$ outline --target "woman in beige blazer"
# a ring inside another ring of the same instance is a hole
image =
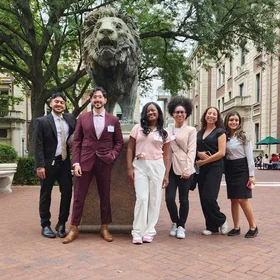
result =
[[[172,222],[171,229],[169,235],[171,236],[175,236],[180,239],[185,238],[185,224],[188,216],[189,208],[189,202],[188,195],[191,182],[190,177],[195,171],[194,166],[196,151],[196,129],[187,125],[185,122],[187,118],[191,115],[193,107],[191,100],[181,96],[172,97],[168,105],[169,114],[174,118],[174,126],[168,128],[168,131],[171,136],[171,140],[170,145],[172,153],[171,153],[171,163],[169,175],[169,183],[166,189],[166,203]],[[179,193],[179,201],[180,205],[179,212],[176,203],[176,196],[177,188]]]

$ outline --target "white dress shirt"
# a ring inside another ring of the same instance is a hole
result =
[[[57,137],[57,146],[55,156],[58,156],[62,154],[61,136],[61,132],[60,121],[59,119],[61,119],[64,127],[65,134],[65,138],[67,141],[69,134],[69,127],[67,123],[63,118],[62,115],[60,117],[55,114],[56,113],[51,112],[52,115],[54,119],[55,127],[56,125]]]
[[[104,129],[105,125],[105,110],[104,110],[100,113],[99,114],[93,110],[93,120],[96,133],[98,139],[99,139]]]
[[[234,160],[243,158],[247,158],[249,172],[249,176],[254,176],[255,165],[254,162],[253,151],[251,142],[246,142],[246,144],[244,144],[240,141],[234,136],[226,143],[226,159],[230,160]]]

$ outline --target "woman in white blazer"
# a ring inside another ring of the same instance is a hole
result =
[[[171,236],[175,236],[180,239],[185,238],[185,224],[187,220],[189,209],[189,202],[188,195],[191,182],[190,177],[195,171],[194,166],[196,151],[196,129],[187,125],[185,121],[191,115],[193,107],[191,100],[181,96],[172,97],[168,105],[168,112],[174,119],[174,126],[167,128],[172,140],[170,143],[171,152],[171,163],[169,175],[169,183],[166,189],[165,199],[172,223],[171,229],[169,235]],[[180,206],[178,210],[176,202],[176,194],[178,188]]]

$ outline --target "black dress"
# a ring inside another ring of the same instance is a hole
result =
[[[223,160],[222,158],[216,161],[206,164],[200,167],[200,170],[198,182],[198,186],[201,204],[203,212],[206,222],[206,229],[212,232],[218,232],[220,227],[226,220],[226,216],[220,211],[220,207],[218,205],[217,200],[220,188],[220,185],[223,173]],[[218,152],[218,139],[221,135],[225,133],[225,130],[221,128],[216,128],[204,139],[202,138],[205,131],[206,130],[202,130],[197,133],[197,148],[199,152],[205,151],[209,151],[212,155]]]

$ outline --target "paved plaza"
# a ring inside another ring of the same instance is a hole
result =
[[[13,192],[9,194],[0,194],[0,279],[88,279],[139,279],[150,280],[163,279],[167,280],[182,279],[280,279],[280,205],[280,170],[271,171],[257,170],[256,177],[258,182],[251,201],[259,229],[259,235],[252,239],[245,239],[244,235],[248,229],[245,217],[241,214],[241,236],[231,237],[218,235],[212,236],[202,236],[201,232],[205,227],[197,190],[190,192],[190,211],[186,229],[187,237],[183,241],[168,236],[169,229],[171,224],[165,204],[162,203],[161,214],[157,228],[158,234],[152,244],[132,245],[130,234],[115,234],[113,242],[107,243],[96,233],[82,233],[77,240],[70,244],[64,245],[59,238],[53,239],[47,239],[41,236],[38,209],[39,187],[13,187]],[[222,185],[219,200],[221,210],[227,215],[230,228],[232,224],[230,212],[230,203],[227,199],[224,185]],[[52,201],[53,229],[57,221],[59,202],[59,190],[55,187]]]

